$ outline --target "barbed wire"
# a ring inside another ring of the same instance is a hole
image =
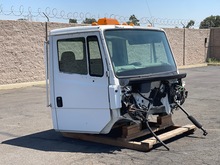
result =
[[[83,13],[85,12],[67,12],[63,10],[59,10],[55,8],[46,7],[43,11],[41,8],[36,9],[38,10],[33,11],[31,7],[29,7],[25,9],[23,5],[20,6],[16,8],[13,5],[8,11],[4,10],[3,5],[4,4],[0,4],[0,15],[7,16],[5,17],[13,16],[19,19],[24,19],[30,21],[34,21],[34,19],[41,19],[41,21],[45,21],[45,14],[50,20],[52,19],[56,19],[56,21],[63,20],[68,21],[71,19],[75,19],[78,23],[82,22],[87,18],[93,18],[97,20],[98,19],[102,17],[114,18],[118,20],[121,24],[122,23],[129,21],[129,17],[127,16],[123,16],[115,14],[107,14],[107,13],[103,15],[98,14],[96,15],[89,12]],[[138,22],[142,25],[146,25],[150,24],[157,27],[157,26],[180,27],[186,26],[189,23],[190,19],[171,19],[165,18],[145,17],[141,17]],[[199,27],[200,23],[200,22],[194,20],[194,27]]]

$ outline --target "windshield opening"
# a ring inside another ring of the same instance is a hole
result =
[[[109,52],[112,62],[113,66],[116,76],[120,77],[127,76],[136,76],[163,72],[176,71],[176,66],[169,46],[164,31],[150,30],[130,29],[124,30],[126,29],[115,29],[113,30],[106,30],[104,33]]]

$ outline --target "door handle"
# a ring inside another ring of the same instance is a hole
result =
[[[62,96],[61,98],[60,96],[56,98],[57,106],[58,107],[63,107],[63,105]]]

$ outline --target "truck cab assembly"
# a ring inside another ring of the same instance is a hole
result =
[[[181,109],[196,126],[204,131],[205,136],[207,133],[200,124],[181,107],[187,97],[188,92],[185,88],[185,84],[182,79],[186,77],[186,74],[179,74],[174,58],[165,33],[162,29],[154,28],[150,27],[146,28],[127,25],[120,25],[117,20],[104,18],[90,26],[74,27],[52,30],[49,35],[49,40],[45,42],[46,75],[48,104],[51,108],[54,129],[65,134],[77,134],[77,138],[81,134],[107,134],[115,128],[126,126],[128,127],[138,125],[138,132],[148,129],[153,136],[167,148],[165,144],[158,137],[151,128],[151,116],[156,116],[160,118],[165,118],[169,116],[169,120],[176,109]],[[163,124],[163,128],[167,127]],[[137,132],[132,134],[139,134]]]

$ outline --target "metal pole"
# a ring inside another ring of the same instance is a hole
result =
[[[46,18],[47,18],[47,22],[45,22],[45,38],[44,47],[45,63],[46,68],[45,71],[45,76],[46,86],[47,102],[47,107],[51,106],[49,96],[49,68],[48,64],[49,66],[48,57],[48,43],[49,45],[48,38],[48,24],[46,24],[50,21],[49,20],[48,16],[44,13],[43,13]]]
[[[182,24],[184,29],[183,36],[183,65],[185,65],[185,36],[186,38],[185,31],[186,27],[181,21],[181,25]]]
[[[185,44],[186,46],[185,40],[186,34],[185,33],[185,29],[187,28],[184,27],[183,41],[183,65],[185,65]]]

